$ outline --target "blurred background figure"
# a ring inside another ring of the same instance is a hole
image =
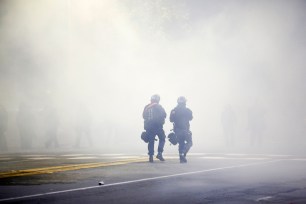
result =
[[[221,115],[221,121],[223,129],[223,133],[225,140],[226,146],[234,146],[235,142],[235,127],[237,122],[237,118],[235,113],[233,110],[232,106],[229,104],[227,105],[226,105]]]
[[[81,138],[84,136],[85,136],[87,140],[89,145],[92,146],[91,130],[92,122],[92,116],[88,107],[82,104],[77,111],[76,120],[76,136],[75,147],[78,148],[80,147]]]
[[[19,131],[20,138],[21,144],[21,149],[26,150],[32,149],[33,138],[35,137],[35,133],[34,128],[35,118],[33,113],[30,107],[27,103],[22,102],[21,104],[20,102],[19,110],[17,114],[17,124]]]
[[[253,146],[262,146],[263,134],[266,128],[265,115],[265,110],[256,102],[254,105],[249,108],[248,113],[248,129],[250,136],[250,145]]]
[[[46,138],[45,147],[48,148],[52,146],[52,145],[56,148],[60,147],[59,146],[57,135],[59,124],[59,119],[57,111],[53,104],[49,104],[45,107],[44,111],[44,115],[45,129]]]
[[[7,146],[6,133],[8,121],[8,115],[6,110],[0,103],[0,151],[7,151]]]

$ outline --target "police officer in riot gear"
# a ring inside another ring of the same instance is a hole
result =
[[[179,145],[179,151],[180,163],[186,163],[187,161],[186,156],[193,143],[192,142],[192,135],[190,131],[190,125],[189,120],[190,122],[193,118],[192,111],[188,108],[186,106],[186,98],[182,96],[180,96],[177,100],[177,106],[171,111],[170,116],[170,122],[172,122],[174,127],[174,132],[177,137]]]
[[[163,128],[164,122],[165,124],[166,113],[163,107],[159,104],[160,98],[160,96],[156,94],[151,97],[151,103],[145,106],[143,113],[144,125],[148,139],[148,148],[149,162],[153,162],[154,149],[155,137],[157,135],[159,139],[158,149],[158,153],[156,157],[158,159],[161,161],[165,161],[162,155],[165,143],[165,139],[166,137]]]

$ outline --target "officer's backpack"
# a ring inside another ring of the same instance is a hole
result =
[[[178,141],[177,137],[174,132],[171,132],[170,134],[169,132],[168,139],[171,144],[175,145],[179,142]]]
[[[146,143],[150,142],[149,141],[148,135],[147,135],[146,131],[143,131],[141,134],[141,139]]]
[[[149,105],[145,108],[144,113],[145,123],[152,124],[164,124],[165,120],[164,112],[160,105],[159,105],[155,103]]]

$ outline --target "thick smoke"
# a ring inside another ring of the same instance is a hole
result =
[[[109,1],[92,0],[88,1],[36,0],[23,1],[17,0],[1,0],[0,5],[0,104],[6,109],[8,121],[5,135],[9,151],[18,151],[22,146],[19,123],[31,122],[32,132],[29,137],[33,137],[32,150],[44,149],[48,138],[48,111],[53,110],[58,118],[57,132],[59,149],[75,148],[81,124],[87,123],[90,133],[84,132],[80,142],[80,147],[89,147],[106,152],[146,152],[146,146],[140,139],[140,134],[143,129],[142,111],[152,94],[158,93],[161,97],[161,103],[169,113],[176,104],[177,97],[183,95],[188,99],[187,106],[193,110],[194,119],[191,123],[194,141],[193,151],[245,151],[250,150],[268,152],[296,151],[304,148],[303,137],[305,133],[306,113],[304,106],[306,102],[305,82],[306,20],[306,1],[185,1],[151,1],[147,0]],[[231,130],[222,126],[222,113],[229,106],[235,114],[235,121]],[[233,131],[234,144],[226,146],[225,131]],[[30,115],[21,121],[19,116],[22,109],[26,109]],[[165,126],[166,133],[170,131],[171,125],[167,118]],[[250,137],[261,137],[261,141],[254,142]],[[166,153],[177,148],[165,146]],[[91,135],[90,139],[85,135]]]

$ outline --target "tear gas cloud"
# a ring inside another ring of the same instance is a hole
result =
[[[1,0],[0,5],[0,97],[2,106],[6,109],[8,117],[6,136],[8,151],[18,151],[21,145],[17,120],[22,104],[26,104],[33,116],[33,149],[44,149],[46,137],[45,107],[51,105],[59,117],[58,138],[60,149],[72,148],[75,144],[77,122],[82,115],[77,112],[82,107],[86,107],[90,116],[93,148],[106,152],[146,152],[146,145],[139,139],[143,128],[142,112],[151,95],[157,93],[161,96],[161,103],[169,115],[171,109],[175,107],[177,97],[183,95],[188,99],[187,106],[192,109],[194,116],[191,126],[194,143],[192,151],[196,152],[215,151],[245,151],[251,149],[263,151],[276,152],[303,149],[306,123],[306,86],[305,81],[306,25],[306,1],[192,1],[160,1],[138,0],[118,1],[78,0],[74,1],[50,0],[37,1]],[[262,111],[262,139],[261,144],[250,146],[250,109],[255,106]],[[223,111],[229,104],[236,116],[234,127],[235,145],[226,147],[221,117]],[[165,127],[166,135],[172,126],[167,118]],[[165,151],[177,151],[175,146],[169,147],[166,142]],[[89,141],[82,137],[81,146],[86,147]]]

